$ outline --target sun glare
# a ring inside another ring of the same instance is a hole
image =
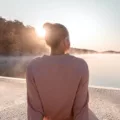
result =
[[[35,27],[36,33],[39,37],[43,37],[44,38],[46,33],[44,29],[45,28],[39,27],[41,26],[37,26]]]

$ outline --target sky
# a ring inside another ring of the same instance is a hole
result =
[[[16,19],[22,21],[25,25],[29,25],[42,29],[41,27],[44,22],[55,22],[64,24],[68,29],[70,34],[71,46],[74,47],[80,48],[91,49],[100,51],[107,50],[115,50],[120,51],[120,0],[0,0],[0,16],[4,17],[4,18],[12,20]]]

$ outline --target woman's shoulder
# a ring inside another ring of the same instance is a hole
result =
[[[87,63],[83,58],[72,55],[69,56],[72,58],[75,62],[76,60],[76,63],[80,64],[78,63],[83,64],[87,64]]]
[[[40,61],[42,57],[38,56],[39,57],[34,57],[33,59],[29,61],[28,66],[28,68],[30,68],[34,66]]]

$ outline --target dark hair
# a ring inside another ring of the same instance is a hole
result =
[[[57,23],[53,24],[49,23],[45,23],[43,26],[46,31],[45,39],[47,44],[48,45],[52,48],[57,48],[59,45],[61,41],[62,40],[66,38],[67,37],[69,37],[69,34],[67,29],[64,25]]]

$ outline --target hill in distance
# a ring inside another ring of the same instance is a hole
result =
[[[91,54],[95,53],[93,54],[97,53],[98,53],[98,52],[94,50],[84,49],[74,48],[70,48],[69,52],[72,54]]]
[[[120,52],[118,51],[108,50],[110,51],[104,51],[101,53],[106,54],[120,54]]]
[[[72,54],[120,54],[120,52],[119,51],[115,51],[111,50],[99,52],[94,50],[84,49],[74,48],[70,48],[69,52]]]

